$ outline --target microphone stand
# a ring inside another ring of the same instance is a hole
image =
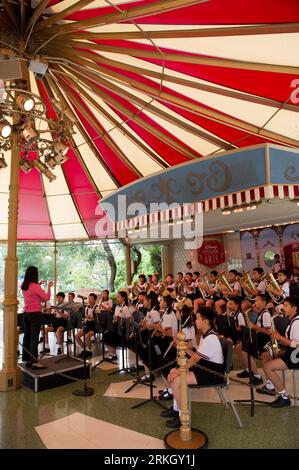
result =
[[[84,318],[85,320],[85,301],[84,303],[85,298],[83,296],[82,299],[82,309],[83,313],[82,318],[82,322],[83,340],[84,360],[83,359],[84,365],[84,370],[83,374],[84,386],[83,390],[79,389],[73,390],[72,394],[76,396],[90,396],[94,394],[94,390],[92,387],[88,387],[87,384],[86,369],[87,365],[86,354],[86,336]]]
[[[134,377],[136,376],[131,372],[131,371],[129,367],[125,367],[125,331],[126,327],[125,320],[124,318],[120,318],[120,326],[119,324],[121,335],[121,351],[122,361],[121,368],[113,372],[108,374],[109,376],[124,372]]]

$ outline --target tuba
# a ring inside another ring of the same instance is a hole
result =
[[[270,285],[273,289],[282,291],[281,290],[281,289],[277,281],[272,273],[266,273],[265,277],[267,282],[266,281],[266,286]],[[282,303],[286,296],[285,295],[283,292],[279,295],[277,295],[270,291],[267,291],[269,294],[271,298],[274,303],[278,304]]]
[[[264,347],[264,348],[268,353],[271,359],[274,359],[280,356],[281,352],[278,342],[276,339],[271,339]],[[275,332],[276,330],[274,319],[275,318],[271,318],[272,330],[272,332]]]
[[[228,289],[230,293],[233,293],[233,290],[229,283],[229,282],[225,275],[225,272],[224,272],[217,276],[217,280],[223,285],[224,285],[224,287]],[[228,295],[224,297],[228,300],[230,300],[230,296],[228,293]]]
[[[254,284],[251,278],[249,272],[245,273],[241,276],[240,280],[242,283],[242,281],[246,283],[249,288],[254,290],[256,289]],[[250,294],[246,288],[242,286],[244,292],[247,300],[253,301],[255,299],[255,295],[254,294]]]

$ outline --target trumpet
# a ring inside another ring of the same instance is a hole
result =
[[[207,274],[204,274],[200,280],[199,284],[204,284],[209,291],[210,289],[210,285]],[[207,293],[205,290],[198,285],[198,288],[201,294],[203,299],[206,301],[214,296],[208,294]]]
[[[248,272],[246,272],[240,277],[240,281],[247,284],[247,286],[251,289],[255,290],[255,286]],[[247,300],[253,301],[255,299],[255,295],[254,294],[250,294],[246,287],[242,286],[244,292]]]
[[[271,339],[264,347],[264,348],[268,353],[271,359],[274,359],[280,356],[281,352],[278,342],[276,339]],[[275,322],[274,323],[274,318],[271,318],[272,332],[272,333],[276,331]]]
[[[249,313],[252,309],[252,307],[246,310],[247,311],[242,312],[244,319],[246,327],[250,328],[249,329],[250,341],[251,344],[252,342],[252,333],[250,325],[251,322],[249,317]]]
[[[267,290],[271,298],[274,303],[278,304],[282,303],[286,296],[281,290],[281,289],[277,281],[272,273],[266,273],[264,277],[266,278],[266,289],[269,285],[270,286],[272,290],[276,290],[281,291],[281,294],[278,295],[271,292],[271,290]]]

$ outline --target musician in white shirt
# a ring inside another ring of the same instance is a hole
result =
[[[128,305],[128,299],[127,292],[123,291],[119,291],[117,295],[117,305],[115,309],[113,320],[116,330],[114,331],[109,331],[105,332],[104,337],[105,344],[107,345],[108,350],[108,354],[107,359],[111,361],[117,359],[116,348],[126,344],[126,336],[128,335],[128,331],[125,331],[127,327],[131,324],[132,319],[132,315]],[[122,328],[122,330],[118,328]]]
[[[98,311],[98,306],[96,303],[97,299],[97,295],[94,293],[90,293],[88,299],[88,304],[85,308],[84,328],[85,331],[82,329],[79,330],[76,335],[76,342],[82,349],[81,354],[80,352],[79,357],[84,358],[84,355],[87,359],[92,356],[91,345],[91,339],[95,334],[95,316]],[[86,352],[84,352],[84,344],[81,338],[84,336],[85,332]]]
[[[48,336],[49,332],[55,331],[57,343],[58,344],[57,355],[61,354],[63,349],[63,338],[64,332],[67,328],[68,313],[62,310],[54,310],[54,315],[50,316],[55,318],[52,325],[48,325],[45,329],[45,346],[42,353],[48,353],[50,352]],[[65,295],[63,292],[59,292],[56,296],[57,303],[57,307],[64,303]]]
[[[109,290],[105,289],[101,294],[100,301],[99,299],[98,307],[99,313],[103,312],[104,311],[108,312],[112,312],[113,308],[113,302],[111,298],[109,296]]]

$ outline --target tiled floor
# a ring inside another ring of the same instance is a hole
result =
[[[123,393],[131,384],[131,377],[125,374],[107,375],[116,367],[105,362],[101,367],[93,370],[91,383],[95,393],[91,397],[83,398],[72,395],[73,390],[84,387],[82,383],[73,383],[35,394],[24,386],[15,392],[0,393],[0,448],[44,448],[63,447],[82,448],[83,444],[85,448],[98,448],[109,445],[105,439],[118,441],[133,436],[130,441],[143,447],[143,439],[158,447],[169,429],[165,425],[165,419],[160,416],[160,410],[155,404],[148,404],[135,410],[130,408],[148,396],[149,392],[148,387],[139,385],[127,395]],[[291,407],[283,409],[273,409],[266,405],[255,406],[255,417],[250,417],[250,409],[248,405],[236,405],[245,428],[240,429],[233,414],[222,405],[214,391],[193,390],[192,425],[207,433],[209,440],[209,448],[299,448],[299,407]],[[248,387],[231,383],[232,397],[240,399],[249,397]],[[231,376],[234,376],[240,364],[235,356],[234,361],[235,370]],[[162,388],[162,382],[158,378],[156,391]],[[96,428],[97,437],[91,437],[91,430]],[[265,401],[272,399],[262,395],[257,397]],[[100,359],[99,355],[93,360],[93,364]],[[51,344],[54,354],[56,345]],[[291,389],[287,377],[287,388]],[[297,381],[297,391],[299,389],[298,376]],[[170,406],[169,400],[165,405]]]
[[[80,413],[74,413],[64,418],[36,427],[35,429],[47,449],[144,449],[160,449],[164,448],[163,441],[159,439],[115,425]]]

